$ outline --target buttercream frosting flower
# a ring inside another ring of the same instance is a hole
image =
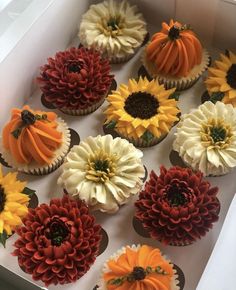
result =
[[[125,0],[121,1],[109,0],[98,4],[91,5],[89,9],[82,17],[79,32],[79,37],[82,44],[87,47],[93,47],[99,50],[113,62],[119,62],[125,60],[134,54],[135,50],[142,44],[147,33],[146,24],[141,13],[138,13],[136,5],[131,5]]]
[[[144,50],[142,61],[147,73],[152,77],[158,79],[159,83],[164,84],[166,88],[176,87],[177,90],[183,90],[192,86],[199,78],[207,68],[209,63],[209,53],[203,48],[201,43],[197,36],[189,25],[183,24],[177,21],[170,20],[169,24],[162,22],[162,29],[154,34]]]
[[[128,202],[129,198],[140,190],[142,185],[142,179],[145,174],[144,168],[141,160],[143,153],[126,140],[119,138],[113,139],[111,135],[99,136],[95,137],[89,137],[82,142],[78,146],[74,146],[69,153],[63,166],[63,172],[59,178],[58,182],[68,193],[74,197],[78,197],[86,202],[92,210],[99,210],[110,213],[115,212],[119,209],[119,206]]]
[[[179,110],[177,107],[177,102],[174,98],[170,98],[173,93],[174,93],[175,89],[166,90],[163,85],[159,85],[155,80],[150,81],[146,78],[140,77],[138,81],[134,79],[129,80],[128,85],[122,83],[119,88],[107,97],[109,104],[108,108],[105,110],[106,120],[105,124],[108,124],[108,127],[113,127],[116,132],[123,137],[125,137],[136,145],[147,146],[151,144],[154,145],[159,139],[167,134],[178,119]]]
[[[160,169],[160,173],[159,177],[154,171],[151,172],[149,181],[146,182],[144,190],[140,192],[139,199],[135,204],[136,208],[136,212],[135,216],[141,221],[145,229],[147,229],[151,237],[160,241],[165,244],[178,245],[186,245],[190,244],[204,236],[218,219],[220,204],[216,196],[218,189],[217,187],[211,187],[209,182],[203,179],[203,174],[198,170],[195,174],[190,168],[173,167],[168,170],[163,165]]]
[[[5,245],[5,241],[7,237],[12,234],[16,227],[22,224],[22,219],[28,212],[29,196],[23,192],[26,186],[26,182],[22,182],[17,179],[17,173],[9,173],[4,176],[2,172],[2,168],[0,165],[0,242]]]
[[[133,245],[124,247],[107,260],[103,268],[102,275],[99,285],[98,290],[113,290],[117,289],[128,290],[140,290],[144,289],[153,290],[179,290],[177,278],[179,277],[175,274],[172,263],[163,256],[158,248],[153,248],[147,245],[137,246]]]
[[[102,103],[109,89],[113,79],[113,77],[110,73],[110,66],[108,60],[104,58],[102,58],[99,52],[92,49],[87,49],[82,47],[78,48],[73,47],[65,51],[57,52],[54,58],[49,58],[48,63],[41,67],[41,76],[37,79],[46,100],[51,103],[57,108],[61,109],[63,112],[71,114],[86,114],[91,112],[98,108]]]
[[[49,204],[42,204],[34,209],[30,209],[28,214],[23,221],[24,225],[16,230],[19,236],[14,245],[16,248],[13,254],[18,257],[18,262],[20,266],[26,273],[31,274],[34,280],[42,280],[47,286],[51,284],[65,284],[74,282],[86,273],[94,262],[98,253],[101,237],[100,233],[101,227],[95,223],[94,217],[90,215],[87,206],[80,200],[75,201],[70,199],[67,195],[60,199],[52,199]]]
[[[178,125],[177,129],[176,138],[173,144],[173,149],[178,152],[180,156],[186,164],[196,170],[202,171],[204,175],[208,176],[211,175],[222,175],[227,173],[236,166],[236,112],[231,104],[225,104],[221,102],[214,104],[212,102],[208,101],[198,107],[188,114],[185,114]]]
[[[3,159],[14,168],[27,173],[36,174],[45,174],[52,171],[58,167],[62,162],[69,149],[70,141],[70,134],[69,129],[65,122],[53,112],[46,112],[32,109],[28,106],[25,106],[21,109],[13,108],[10,121],[3,127],[2,134],[2,139],[0,143],[0,148]]]
[[[208,77],[205,82],[207,87],[208,92],[210,96],[211,100],[215,101],[219,100],[227,104],[232,104],[236,108],[236,54],[229,52],[229,55],[220,54],[221,60],[215,61],[215,65],[208,70],[209,72]]]

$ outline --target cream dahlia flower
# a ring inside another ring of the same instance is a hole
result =
[[[232,168],[236,166],[236,111],[231,104],[225,104],[221,102],[214,104],[209,101],[199,106],[199,107],[188,114],[183,115],[177,129],[176,138],[173,145],[173,149],[178,152],[180,156],[186,164],[196,170],[202,171],[205,176],[214,175],[222,175],[228,173]]]
[[[142,44],[147,33],[146,24],[141,14],[137,12],[137,6],[132,6],[125,0],[121,1],[109,0],[98,4],[91,5],[88,11],[83,15],[79,31],[79,37],[82,44],[87,47],[93,47],[101,52],[113,62],[122,61],[130,57],[136,51],[133,51]]]
[[[92,210],[99,210],[112,213],[118,210],[120,205],[125,204],[131,196],[139,192],[142,185],[142,179],[145,173],[141,160],[143,153],[126,140],[119,138],[113,139],[112,135],[100,136],[94,137],[89,137],[78,145],[73,147],[67,157],[63,167],[63,172],[59,178],[58,183],[63,186],[68,193],[74,197],[78,197],[86,202]]]

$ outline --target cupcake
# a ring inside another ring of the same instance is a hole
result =
[[[99,136],[95,137],[89,137],[78,145],[73,147],[67,157],[65,162],[62,167],[63,171],[59,178],[58,182],[69,194],[75,198],[79,198],[85,201],[92,210],[99,210],[103,212],[112,213],[117,212],[120,206],[128,202],[130,197],[138,193],[141,188],[143,183],[142,179],[145,175],[145,171],[141,160],[143,153],[126,140],[119,138],[113,139],[111,135]]]
[[[60,199],[51,199],[50,205],[42,204],[35,209],[31,209],[23,221],[24,225],[16,230],[19,236],[14,245],[15,249],[13,255],[18,257],[19,266],[27,273],[31,275],[34,280],[40,280],[44,282],[46,286],[53,284],[65,284],[74,282],[84,275],[89,269],[94,262],[98,253],[101,237],[100,233],[101,227],[95,223],[94,217],[90,215],[87,207],[81,200],[75,201],[71,200],[67,195]]]
[[[116,290],[122,289],[139,290],[143,289],[154,290],[158,289],[163,290],[179,290],[178,282],[178,276],[174,268],[172,263],[163,256],[158,248],[154,248],[146,245],[133,245],[124,247],[121,249],[107,260],[103,268],[101,278],[97,290]]]
[[[109,128],[113,128],[116,133],[130,141],[136,146],[141,147],[146,147],[154,145],[161,141],[168,133],[175,122],[179,120],[178,115],[180,112],[177,106],[177,101],[170,96],[174,93],[175,89],[166,90],[163,85],[159,85],[157,81],[153,80],[149,82],[147,78],[140,77],[138,81],[134,79],[130,79],[127,85],[121,84],[117,91],[113,91],[107,98],[109,105],[105,111],[106,119],[105,123]]]
[[[17,179],[17,173],[9,173],[4,176],[2,172],[2,168],[0,165],[0,242],[5,247],[6,240],[8,236],[12,235],[13,231],[20,225],[22,224],[22,219],[27,215],[28,211],[28,207],[30,198],[25,189],[26,182],[22,182]]]
[[[99,52],[92,49],[82,48],[71,48],[65,51],[56,53],[55,58],[48,58],[48,63],[41,67],[41,75],[37,79],[46,101],[50,103],[56,108],[67,114],[74,115],[85,115],[94,111],[101,106],[110,88],[113,78],[113,77],[110,73],[110,66],[108,60],[104,58],[102,58]]]
[[[225,104],[221,102],[213,103],[208,101],[193,110],[188,114],[183,115],[178,125],[177,129],[176,138],[173,144],[173,149],[178,152],[179,155],[187,166],[191,167],[194,170],[201,170],[205,176],[216,176],[223,175],[227,173],[236,166],[236,112],[234,108],[231,104]]]
[[[152,77],[158,79],[159,83],[164,84],[166,88],[176,87],[177,90],[183,90],[192,86],[199,78],[207,68],[209,61],[209,55],[207,51],[203,49],[199,39],[188,25],[182,25],[181,23],[171,20],[169,25],[163,21],[162,26],[162,30],[154,34],[144,51],[143,60],[143,64],[148,74]]]
[[[125,0],[121,1],[110,0],[97,4],[91,5],[89,9],[82,17],[79,30],[79,37],[82,45],[86,47],[93,47],[98,50],[113,63],[124,62],[133,56],[136,51],[142,44],[147,34],[146,23],[141,13],[139,13],[137,8],[135,5],[131,5]]]
[[[160,169],[160,173],[159,177],[154,171],[151,172],[149,181],[146,182],[144,190],[140,192],[139,199],[135,204],[136,210],[135,216],[142,224],[145,229],[149,232],[150,236],[166,245],[184,246],[192,243],[204,236],[218,219],[220,208],[220,204],[216,196],[218,189],[217,187],[211,187],[209,182],[203,179],[203,174],[198,170],[195,174],[190,168],[173,167],[168,170],[163,165]]]
[[[3,159],[12,167],[22,172],[31,174],[40,175],[46,174],[51,172],[61,165],[62,162],[69,149],[70,141],[70,133],[68,128],[64,121],[53,112],[45,112],[37,110],[32,110],[29,106],[25,106],[21,109],[13,109],[12,112],[10,121],[5,125],[2,131],[2,137],[0,141],[0,149]]]
[[[229,55],[225,55],[221,54],[220,56],[221,60],[216,60],[213,67],[209,68],[208,72],[208,76],[205,82],[210,99],[212,102],[221,101],[226,104],[231,104],[236,108],[236,55],[229,51]]]

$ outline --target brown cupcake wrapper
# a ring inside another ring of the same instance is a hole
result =
[[[55,156],[52,161],[51,164],[47,164],[42,166],[39,166],[39,168],[37,164],[32,165],[31,163],[30,165],[17,163],[12,157],[9,151],[4,148],[1,140],[0,143],[0,149],[2,157],[2,158],[8,165],[17,170],[24,173],[34,175],[45,175],[50,173],[56,170],[63,162],[65,157],[69,150],[70,143],[71,137],[69,129],[66,123],[59,116],[57,119],[59,129],[63,134],[63,138],[61,147],[55,151]]]
[[[155,71],[155,67],[153,63],[148,60],[147,60],[145,52],[145,47],[144,50],[142,57],[142,61],[145,68],[147,72],[152,78],[156,78],[158,80],[159,84],[164,84],[164,85],[166,89],[175,88],[180,91],[185,90],[189,88],[195,84],[205,71],[209,65],[210,61],[210,56],[207,50],[203,49],[202,61],[201,64],[196,66],[192,69],[187,77],[175,78],[176,77],[166,76],[162,75]]]
[[[79,109],[75,110],[64,108],[60,108],[59,110],[64,113],[69,115],[78,116],[86,115],[91,113],[98,109],[104,102],[105,100],[105,98],[107,94],[106,94],[100,101],[85,109]]]

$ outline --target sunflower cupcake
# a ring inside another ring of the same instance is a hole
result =
[[[194,170],[200,170],[206,176],[216,176],[223,175],[231,171],[236,165],[236,109],[230,104],[225,104],[219,101],[215,104],[210,101],[209,100],[195,109],[188,114],[183,115],[177,127],[176,138],[173,144],[173,149],[178,152],[179,155],[186,164]]]
[[[166,90],[163,85],[159,85],[158,82],[154,80],[150,81],[146,78],[140,77],[138,81],[134,79],[130,79],[127,85],[121,84],[117,91],[112,91],[112,94],[108,95],[107,100],[109,102],[109,106],[105,111],[106,119],[105,123],[109,128],[113,128],[121,137],[125,138],[131,142],[136,146],[141,147],[146,147],[154,145],[161,141],[168,133],[176,121],[178,121],[178,115],[180,112],[177,106],[177,101],[170,96],[175,92],[175,89]]]
[[[191,244],[206,235],[213,225],[219,219],[220,203],[216,196],[218,192],[218,187],[212,187],[208,181],[203,179],[203,175],[200,171],[194,172],[189,168],[182,168],[177,166],[167,169],[161,165],[159,177],[154,171],[151,172],[149,181],[146,182],[144,189],[140,192],[138,201],[135,203],[136,211],[135,216],[142,224],[152,238],[161,242],[166,245],[183,246]]]
[[[163,256],[158,248],[154,248],[146,245],[133,245],[124,247],[118,251],[107,260],[103,268],[101,277],[97,290],[113,290],[117,289],[128,290],[141,290],[143,289],[154,290],[158,289],[163,290],[179,290],[178,274],[177,274],[173,264]]]
[[[34,280],[41,280],[47,286],[53,284],[66,284],[75,282],[87,272],[96,259],[101,241],[101,226],[95,223],[95,218],[90,214],[86,205],[80,200],[75,201],[70,199],[67,195],[60,199],[52,199],[49,204],[42,204],[34,209],[30,209],[23,221],[23,226],[17,229],[18,238],[14,244],[15,249],[13,255],[17,257],[19,265],[23,271],[31,275]]]
[[[154,34],[144,51],[143,58],[143,64],[148,74],[153,78],[157,78],[160,84],[164,84],[166,88],[176,87],[177,90],[183,90],[192,86],[199,78],[207,68],[209,61],[209,53],[202,47],[201,43],[189,25],[184,25],[179,22],[171,20],[169,24],[163,22],[161,31]]]
[[[88,11],[83,16],[80,24],[79,37],[82,45],[86,47],[92,47],[98,50],[113,63],[118,63],[126,61],[133,56],[136,51],[142,44],[147,33],[146,24],[141,13],[139,13],[137,8],[135,5],[131,5],[125,0],[121,1],[109,0],[98,4],[91,5]]]
[[[21,109],[13,109],[12,112],[10,121],[5,125],[2,131],[2,137],[0,141],[0,151],[4,160],[12,167],[22,172],[37,175],[41,175],[49,173],[55,170],[62,162],[69,149],[70,141],[70,132],[64,121],[53,112],[45,112],[31,109],[29,106],[25,106]]]
[[[141,160],[143,153],[126,140],[119,138],[113,139],[111,135],[101,136],[94,137],[89,137],[78,145],[73,147],[67,156],[66,160],[62,167],[63,171],[57,182],[72,196],[84,200],[92,210],[99,210],[103,212],[112,213],[116,212],[122,204],[127,203],[132,196],[139,192],[143,183],[142,179],[145,175],[145,171]]]
[[[221,54],[220,56],[221,60],[216,60],[214,66],[208,69],[208,76],[205,82],[207,89],[208,94],[212,102],[221,101],[226,104],[231,104],[236,108],[236,55],[230,51],[228,55]]]
[[[41,67],[41,73],[37,80],[44,95],[45,100],[64,113],[71,115],[85,115],[91,113],[101,106],[110,88],[113,78],[110,72],[110,67],[108,59],[102,58],[100,52],[82,47],[78,48],[73,47],[68,50],[57,52],[54,58],[49,58],[48,63]]]
[[[22,182],[17,179],[17,173],[9,173],[4,176],[2,172],[2,168],[0,165],[0,242],[5,246],[6,241],[7,237],[11,235],[16,228],[22,224],[22,219],[26,216],[28,212],[28,208],[30,197],[26,193],[25,188],[26,190],[26,182]]]

